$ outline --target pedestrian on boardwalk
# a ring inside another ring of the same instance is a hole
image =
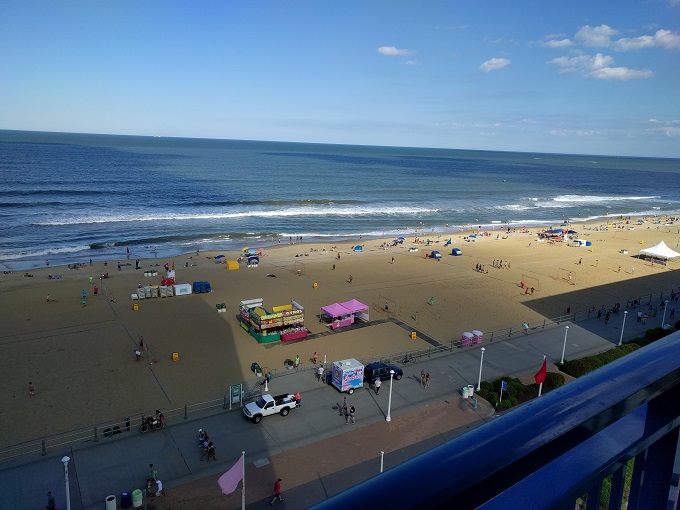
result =
[[[428,386],[429,388],[430,376],[429,372],[426,372],[425,379],[425,385],[426,389]]]
[[[324,369],[323,365],[320,365],[317,370],[317,375],[319,382],[323,382],[324,370]]]
[[[522,326],[523,328],[524,334],[526,334],[528,335],[529,326],[527,322],[525,321]]]
[[[51,491],[47,493],[47,504],[45,508],[47,510],[56,510],[56,502],[54,496],[53,496]]]
[[[142,335],[140,335],[139,338],[139,349],[142,351],[146,350],[145,349],[144,344],[144,340]]]
[[[422,369],[420,375],[420,382],[421,386],[424,386],[425,378],[425,371],[426,370]]]
[[[207,448],[208,452],[207,458],[207,462],[209,462],[211,458],[216,461],[217,461],[216,456],[216,450],[214,444],[210,441]]]
[[[281,483],[282,479],[278,478],[276,482],[274,484],[274,497],[271,501],[270,504],[272,507],[277,499],[280,501],[284,501],[284,498],[282,498],[281,493]]]
[[[141,357],[141,351],[137,349],[134,352],[136,357],[136,361],[140,361]]]
[[[208,448],[210,444],[210,442],[206,440],[204,440],[202,447],[203,448],[201,457],[200,457],[199,461],[203,461],[204,457],[206,457],[208,454],[209,453]]]
[[[34,397],[36,396],[35,389],[32,382],[30,382],[29,381],[28,386],[29,397]]]
[[[296,401],[296,405],[297,407],[301,407],[301,396],[299,391],[297,391],[294,396],[294,397]]]
[[[354,425],[355,422],[355,408],[352,403],[351,405],[350,403],[349,412],[349,418]]]
[[[378,395],[380,390],[381,384],[381,379],[379,378],[377,378],[374,383],[376,394],[377,395]]]
[[[164,491],[162,482],[159,478],[157,481],[156,479],[157,491],[155,492],[155,496],[158,497],[165,496],[165,491]]]
[[[149,475],[148,473],[149,478],[154,480],[155,482],[157,479],[157,471],[154,467],[154,464],[152,463],[150,464],[149,465]]]
[[[348,421],[349,411],[346,403],[344,403],[342,409],[342,414],[344,415],[346,423],[347,425]]]
[[[342,405],[339,408],[339,415],[342,416],[345,414],[346,414],[347,404],[347,400],[344,396]]]

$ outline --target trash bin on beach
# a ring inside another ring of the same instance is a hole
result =
[[[469,393],[468,388],[467,386],[463,386],[462,391],[462,396],[465,400],[466,399],[469,397]]]
[[[108,497],[107,495],[105,502],[106,506],[106,510],[117,510],[117,503],[116,496],[114,495],[109,495]]]
[[[468,393],[471,398],[474,394],[474,385],[468,385]]]
[[[131,507],[132,505],[132,501],[130,492],[122,492],[121,495],[121,505],[120,505],[122,509],[127,509]]]
[[[142,507],[143,503],[143,494],[141,490],[139,489],[135,489],[132,493],[132,504],[134,508],[137,508]]]

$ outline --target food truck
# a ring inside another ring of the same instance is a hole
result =
[[[350,395],[354,393],[355,389],[363,387],[364,377],[364,365],[354,358],[345,360],[333,362],[331,383],[341,392],[346,392]]]

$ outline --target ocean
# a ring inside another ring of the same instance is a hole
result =
[[[52,265],[99,260],[115,261],[130,258],[166,258],[200,250],[237,250],[293,241],[332,243],[339,240],[413,235],[417,231],[421,237],[453,234],[471,225],[492,229],[591,221],[608,217],[677,214],[680,209],[680,160],[666,159],[293,143],[8,131],[0,131],[0,217],[3,233],[0,239],[0,267],[4,270],[22,270]]]

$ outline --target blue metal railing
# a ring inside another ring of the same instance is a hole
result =
[[[345,509],[363,502],[383,508],[409,508],[552,509],[574,510],[577,498],[588,493],[588,508],[599,508],[599,497],[603,479],[612,474],[610,508],[621,508],[626,463],[635,458],[628,506],[629,510],[666,509],[677,450],[680,421],[680,332],[676,332],[637,351],[529,402],[448,442],[345,491],[315,506],[316,510]]]

